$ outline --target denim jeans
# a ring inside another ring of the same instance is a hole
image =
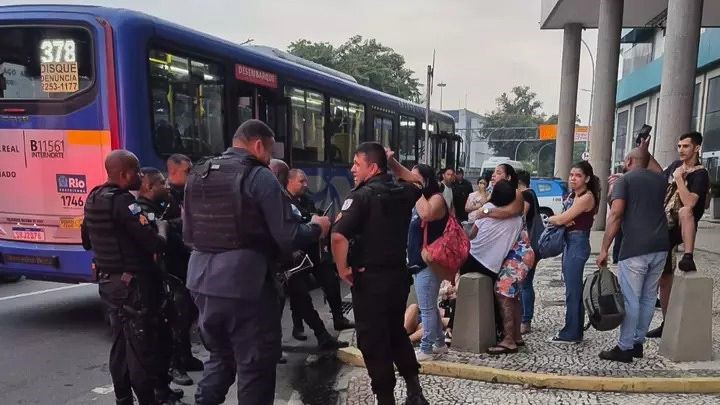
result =
[[[565,245],[562,258],[562,273],[564,277],[566,292],[565,296],[566,300],[565,326],[559,331],[559,337],[564,340],[573,341],[580,341],[583,337],[583,329],[585,318],[585,314],[582,301],[583,287],[583,279],[584,267],[590,255],[589,231],[573,231],[567,233],[565,237]]]
[[[416,274],[414,284],[423,327],[423,334],[420,343],[420,348],[424,353],[431,354],[433,345],[440,346],[444,346],[445,344],[443,329],[438,309],[438,299],[441,280],[428,266]]]
[[[533,283],[535,272],[535,268],[531,268],[528,272],[522,284],[521,291],[522,319],[522,323],[530,323],[534,315],[535,293]]]
[[[626,259],[619,262],[619,282],[624,299],[625,311],[625,317],[621,325],[618,343],[619,348],[623,350],[631,350],[634,344],[639,344],[643,343],[654,313],[658,281],[663,271],[667,255],[666,251],[647,254]]]

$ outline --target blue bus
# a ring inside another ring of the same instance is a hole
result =
[[[218,154],[226,149],[238,124],[255,117],[268,123],[278,136],[275,156],[306,171],[317,206],[338,205],[353,185],[349,169],[354,148],[362,141],[376,140],[393,148],[404,165],[412,165],[428,155],[433,167],[456,166],[461,159],[461,143],[450,115],[432,110],[428,127],[431,134],[430,150],[424,151],[425,109],[419,105],[360,85],[351,77],[269,47],[239,45],[138,12],[98,6],[0,6],[0,276],[23,275],[32,279],[68,282],[94,282],[89,255],[80,245],[80,228],[86,194],[95,186],[105,181],[103,162],[107,152],[121,147],[135,152],[143,165],[164,168],[164,160],[172,153],[183,153],[195,159]]]

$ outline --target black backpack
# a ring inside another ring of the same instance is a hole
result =
[[[607,331],[612,330],[621,325],[625,316],[624,299],[616,276],[606,267],[601,268],[585,278],[583,286],[583,302],[590,322],[585,327],[586,331],[591,324],[595,329],[601,331]]]

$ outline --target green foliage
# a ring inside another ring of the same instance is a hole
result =
[[[414,72],[406,67],[404,57],[396,52],[391,48],[383,45],[375,39],[365,39],[357,34],[341,45],[336,47],[327,42],[313,42],[303,39],[291,43],[288,47],[288,52],[297,56],[353,76],[361,84],[412,101],[419,102],[421,85],[418,79],[413,77]]]

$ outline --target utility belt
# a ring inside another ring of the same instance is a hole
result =
[[[121,318],[124,317],[131,319],[146,318],[153,318],[159,315],[159,306],[156,307],[151,304],[154,301],[161,305],[161,297],[153,297],[148,295],[153,294],[162,294],[162,290],[154,287],[155,281],[149,276],[138,276],[137,274],[128,272],[118,273],[110,273],[100,272],[98,275],[98,282],[101,294],[111,309],[117,311]]]

